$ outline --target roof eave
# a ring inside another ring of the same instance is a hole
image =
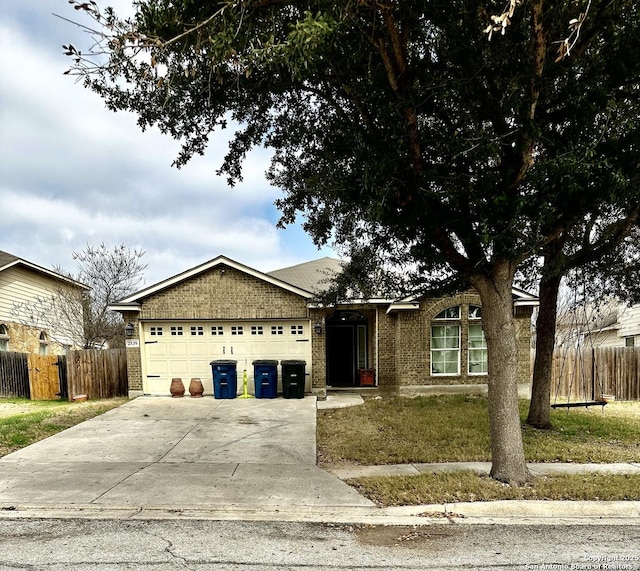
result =
[[[18,258],[0,268],[0,272],[16,266],[23,266],[32,270],[38,273],[44,274],[57,281],[61,281],[79,289],[83,289],[87,291],[91,289],[88,285],[82,283],[56,272],[42,267],[22,259]]]
[[[141,308],[140,304],[134,303],[117,303],[108,306],[107,308],[108,310],[122,313],[125,312],[140,312]]]

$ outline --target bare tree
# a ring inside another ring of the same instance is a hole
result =
[[[140,263],[145,251],[132,249],[123,244],[109,248],[103,243],[96,247],[88,244],[82,251],[71,253],[77,264],[77,274],[69,273],[59,267],[54,268],[56,272],[78,282],[87,285],[90,289],[85,291],[62,282],[53,289],[50,295],[35,297],[29,301],[14,304],[12,313],[22,323],[48,331],[52,340],[60,344],[86,348],[118,347],[124,344],[124,327],[120,315],[108,310],[108,306],[131,293],[144,283],[143,273],[148,265]]]

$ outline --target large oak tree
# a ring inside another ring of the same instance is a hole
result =
[[[377,262],[405,267],[417,289],[432,286],[436,277],[449,287],[475,287],[481,298],[489,358],[489,404],[493,478],[521,485],[527,478],[517,401],[517,356],[511,292],[515,274],[520,265],[562,234],[565,228],[619,197],[638,201],[632,175],[637,166],[637,134],[626,121],[637,112],[639,60],[634,47],[640,45],[636,0],[580,0],[571,3],[530,0],[517,9],[503,33],[488,40],[485,30],[495,9],[487,0],[305,0],[206,1],[202,0],[139,0],[135,18],[123,22],[110,9],[100,13],[93,2],[75,4],[98,20],[95,54],[83,54],[74,46],[65,47],[75,61],[71,73],[83,75],[87,86],[103,97],[111,109],[135,111],[142,128],[155,125],[184,144],[176,165],[205,150],[210,133],[229,124],[240,125],[219,170],[233,182],[241,176],[241,161],[252,146],[261,145],[274,150],[268,178],[285,192],[278,204],[284,225],[303,213],[305,228],[319,245],[333,239],[358,263],[352,269],[366,271]],[[561,43],[560,59],[555,41],[567,37],[567,25],[588,3],[589,15],[572,23],[571,43]]]

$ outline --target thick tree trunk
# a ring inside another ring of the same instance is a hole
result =
[[[550,259],[545,256],[545,264],[543,268],[539,289],[539,302],[538,317],[536,323],[536,346],[532,384],[531,402],[526,423],[538,428],[551,428],[550,413],[553,356],[555,343],[558,293],[562,276],[551,270]]]
[[[516,333],[513,316],[512,292],[514,269],[508,261],[494,266],[493,276],[473,276],[471,281],[481,297],[483,326],[488,348],[488,393],[492,463],[491,476],[500,481],[514,485],[523,485],[529,477],[524,455],[521,425],[518,406],[517,377],[517,354]]]

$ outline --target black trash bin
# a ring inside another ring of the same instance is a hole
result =
[[[277,370],[278,360],[256,360],[252,362],[254,369],[255,398],[277,398]]]
[[[305,373],[306,361],[300,360],[284,360],[280,362],[282,366],[283,388],[283,397],[287,399],[292,398],[304,398],[305,386]]]
[[[237,371],[236,369],[237,361],[229,360],[215,360],[210,363],[212,368],[214,391],[214,397],[217,399],[231,399],[236,398],[237,390]]]

